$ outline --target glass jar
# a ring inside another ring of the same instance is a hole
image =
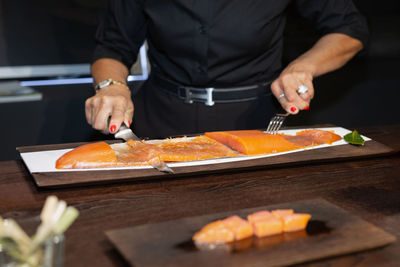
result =
[[[31,267],[62,267],[64,260],[65,240],[65,236],[62,234],[56,234],[45,240],[42,244],[38,250],[37,250],[27,258],[22,257],[18,254],[3,245],[0,244],[0,267],[18,267],[22,266]]]

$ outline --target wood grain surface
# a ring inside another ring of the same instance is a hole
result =
[[[375,248],[395,242],[396,237],[363,220],[356,217],[321,199],[309,200],[228,212],[181,219],[155,224],[148,224],[122,229],[108,231],[107,236],[131,265],[136,267],[165,266],[227,266],[233,267],[250,266],[284,266],[302,263],[322,258],[335,256]],[[311,213],[312,217],[306,231],[301,231],[282,234],[264,238],[250,238],[211,250],[200,250],[190,241],[195,232],[208,223],[234,215],[238,215],[244,218],[252,212],[268,209],[294,209],[297,213]]]
[[[255,169],[281,168],[298,165],[316,163],[348,160],[365,157],[380,156],[386,155],[393,152],[391,148],[373,140],[366,142],[364,146],[342,145],[303,151],[270,157],[239,161],[224,163],[179,167],[173,167],[175,174],[169,174],[161,172],[151,168],[147,169],[126,169],[104,170],[84,170],[77,172],[42,172],[32,173],[32,177],[37,186],[45,188],[50,187],[57,187],[80,186],[95,184],[107,184],[128,181],[163,179],[181,177],[191,175],[197,176],[212,173],[231,172]],[[78,144],[62,144],[58,145],[46,146],[44,148],[40,146],[18,148],[20,153],[76,147]]]
[[[80,214],[77,220],[66,233],[65,266],[82,267],[94,266],[99,267],[125,267],[130,266],[106,237],[105,232],[115,229],[119,229],[217,213],[317,198],[322,198],[352,214],[384,230],[400,239],[400,125],[388,125],[384,126],[357,128],[360,133],[393,149],[394,153],[380,157],[357,158],[336,162],[294,165],[285,167],[240,170],[233,172],[207,173],[196,176],[185,176],[147,181],[129,181],[104,185],[100,184],[67,188],[42,188],[37,186],[21,160],[0,162],[0,215],[4,218],[13,218],[20,222],[39,216],[42,205],[48,195],[56,195],[78,209]],[[375,249],[312,261],[298,266],[324,267],[329,266],[400,266],[400,241],[390,245]]]

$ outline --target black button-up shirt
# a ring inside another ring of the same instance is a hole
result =
[[[281,59],[287,6],[294,1],[300,14],[310,20],[319,34],[342,33],[360,39],[365,45],[368,35],[366,23],[351,0],[110,0],[108,12],[101,21],[96,35],[97,45],[94,55],[94,60],[105,57],[117,59],[129,67],[135,62],[140,46],[147,40],[152,71],[180,84],[201,87],[205,86],[224,87],[255,84],[268,80],[281,69]]]

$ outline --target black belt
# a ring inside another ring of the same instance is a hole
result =
[[[266,82],[262,84],[258,85],[224,88],[218,88],[210,87],[204,88],[192,87],[180,85],[166,79],[162,78],[157,75],[153,75],[152,80],[168,93],[173,95],[181,99],[186,103],[190,103],[198,102],[203,103],[208,106],[212,106],[216,103],[229,103],[247,101],[256,99],[264,95],[270,95],[269,87],[268,85],[272,82]]]

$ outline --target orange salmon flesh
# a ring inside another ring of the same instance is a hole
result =
[[[274,135],[257,130],[228,131],[206,132],[205,135],[241,153],[248,155],[269,154],[293,150],[306,147],[325,143],[330,144],[341,139],[341,137],[333,132],[313,129],[314,130],[306,130],[299,132],[294,136],[279,134]]]
[[[281,234],[285,232],[292,232],[304,230],[306,228],[311,216],[310,214],[302,213],[296,213],[290,209],[285,210],[259,211],[248,215],[246,220],[236,215],[231,216],[224,219],[211,222],[206,225],[193,235],[192,239],[196,244],[201,246],[205,244],[220,244],[232,242],[236,240],[240,240],[254,236],[261,238]]]
[[[341,137],[333,132],[320,130],[304,130],[292,136],[279,134],[273,135],[257,130],[243,130],[241,131],[226,131],[208,132],[203,135],[190,138],[185,137],[160,140],[153,140],[153,142],[139,141],[128,140],[128,142],[115,144],[110,145],[104,142],[93,143],[80,146],[66,153],[59,158],[56,163],[56,169],[87,168],[136,166],[150,165],[158,161],[171,162],[180,162],[200,160],[228,157],[236,157],[242,155],[254,155],[267,154],[288,151],[321,144],[330,144],[341,139]]]

